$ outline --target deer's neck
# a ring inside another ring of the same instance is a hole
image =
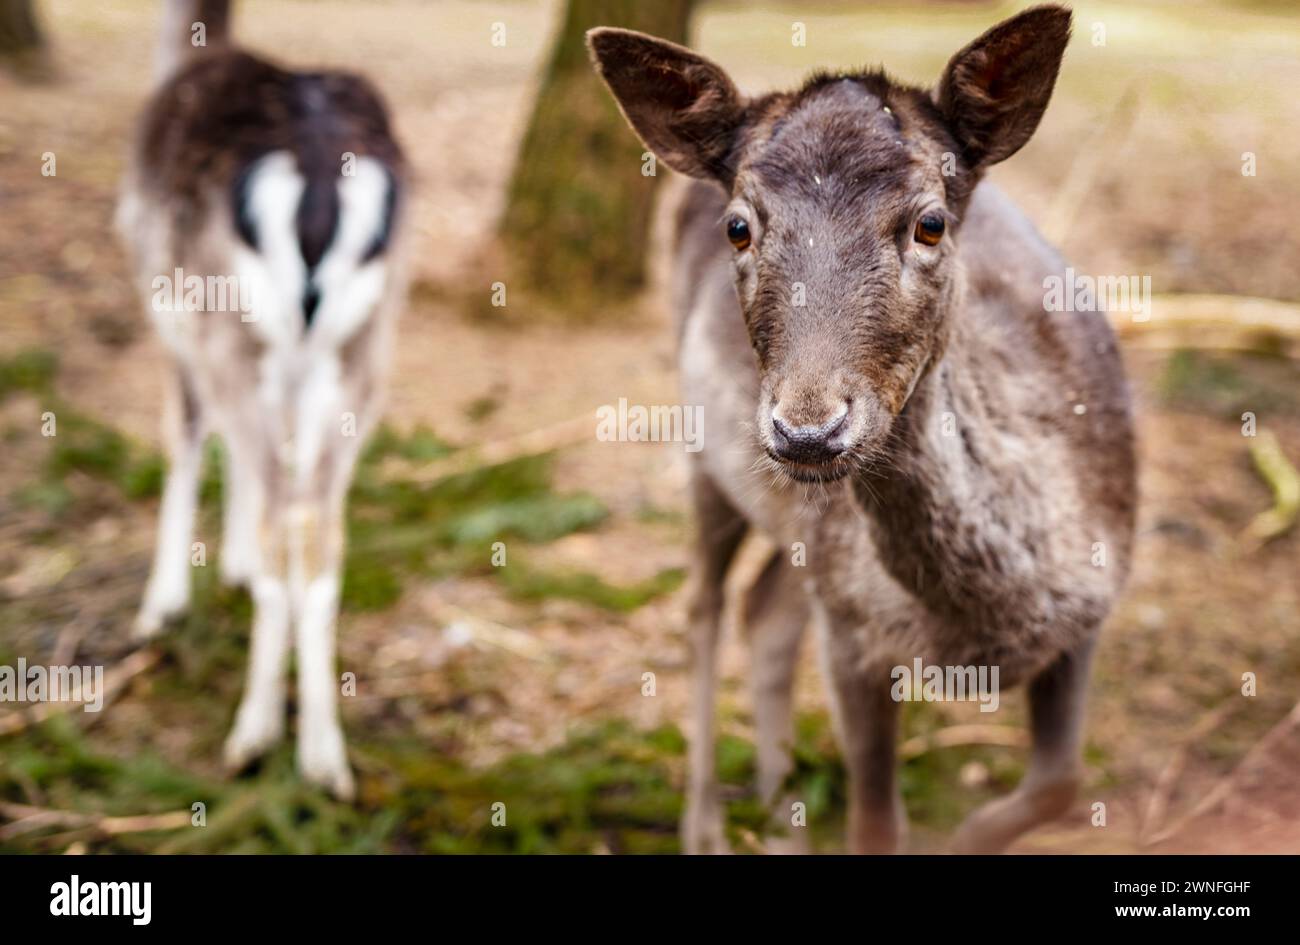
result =
[[[1039,525],[1026,510],[1035,504],[1007,462],[1006,431],[998,426],[999,405],[990,403],[967,366],[955,364],[952,351],[928,370],[897,419],[889,453],[855,478],[854,491],[870,522],[881,559],[899,581],[937,613],[964,622],[994,626],[1009,607],[1020,605],[1034,579],[1032,563]]]

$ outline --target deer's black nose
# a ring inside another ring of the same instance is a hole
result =
[[[837,436],[845,427],[849,412],[846,407],[842,412],[820,425],[789,426],[776,413],[772,414],[774,451],[782,458],[794,462],[815,464],[827,462],[844,452],[847,446]]]

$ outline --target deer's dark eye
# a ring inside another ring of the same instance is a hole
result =
[[[751,242],[750,230],[746,221],[739,217],[732,217],[728,222],[726,227],[727,237],[737,251],[742,251],[748,248]]]
[[[945,222],[942,216],[935,214],[927,214],[918,219],[914,232],[914,239],[918,242],[933,247],[939,243],[945,231]]]

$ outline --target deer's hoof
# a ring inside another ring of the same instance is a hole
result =
[[[143,607],[139,612],[133,622],[131,632],[132,641],[136,643],[147,643],[159,637],[169,621],[176,619],[183,614],[183,607],[169,611],[150,607]]]
[[[235,564],[227,564],[223,563],[220,569],[219,576],[222,585],[229,588],[251,587],[252,575],[251,569]]]
[[[235,774],[244,770],[279,742],[283,734],[283,721],[278,711],[255,710],[243,704],[237,714],[235,726],[226,740],[223,750],[223,763],[228,773]]]
[[[345,744],[341,732],[336,727],[309,737],[299,737],[297,764],[300,774],[305,781],[324,789],[337,799],[343,801],[351,801],[355,796],[355,783],[347,758]]]
[[[990,812],[981,817],[981,809],[974,812],[959,827],[950,844],[950,852],[961,855],[1002,853],[1015,838],[1016,834],[1004,829],[996,813]]]
[[[973,811],[959,827],[950,845],[951,851],[958,854],[1000,853],[1025,832],[1059,817],[1068,811],[1077,791],[1079,780],[1077,775],[1065,774],[1049,782],[1021,787],[1006,797],[991,801]]]

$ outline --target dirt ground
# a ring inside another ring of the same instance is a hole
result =
[[[362,782],[361,818],[329,808],[361,849],[446,849],[426,837],[487,829],[404,813],[400,827],[386,822],[385,799],[406,788],[443,797],[418,758],[446,757],[470,772],[518,773],[525,757],[553,760],[556,767],[530,781],[562,808],[511,848],[545,848],[564,824],[580,824],[566,850],[670,849],[684,762],[677,737],[638,737],[686,729],[684,595],[676,587],[690,532],[681,446],[600,443],[593,437],[560,449],[548,464],[547,495],[592,497],[604,511],[597,521],[521,547],[553,580],[526,593],[477,563],[407,568],[391,600],[346,611],[340,623],[340,666],[361,680],[343,715]],[[1070,816],[1021,840],[1016,850],[1044,852],[1300,852],[1300,725],[1283,725],[1300,692],[1299,534],[1250,549],[1241,534],[1273,499],[1252,465],[1240,417],[1247,410],[1300,463],[1300,366],[1276,357],[1136,348],[1126,354],[1139,406],[1142,495],[1136,573],[1102,640],[1093,685],[1086,788]],[[58,357],[50,384],[15,382],[0,407],[0,661],[120,660],[148,564],[157,501],[97,474],[93,454],[53,468],[40,417],[56,401],[147,454],[155,446],[163,361],[110,226],[129,130],[147,91],[155,21],[153,3],[44,3],[61,72],[54,85],[0,85],[0,361],[40,352]],[[362,17],[355,2],[262,0],[237,12],[237,34],[288,61],[364,67],[389,98],[420,182],[414,209],[416,280],[397,346],[387,423],[400,439],[431,429],[442,442],[471,447],[590,415],[602,404],[675,402],[672,318],[660,295],[578,330],[512,313],[506,325],[481,324],[456,306],[472,259],[494,223],[556,18],[555,3],[383,0]],[[1300,301],[1300,234],[1292,215],[1300,195],[1299,15],[1285,4],[1078,3],[1073,44],[1054,101],[1034,142],[992,177],[1036,217],[1083,272],[1150,274],[1156,293],[1215,293]],[[214,593],[199,596],[222,620],[190,626],[100,719],[0,736],[0,800],[110,815],[175,810],[177,792],[126,789],[107,773],[142,758],[231,799],[216,751],[235,706],[247,628],[247,601]],[[1007,9],[982,3],[886,5],[707,3],[696,17],[696,47],[722,61],[748,90],[792,84],[813,67],[882,62],[904,78],[928,82],[948,56]],[[916,849],[933,849],[964,810],[1012,785],[1024,758],[1015,747],[940,748],[910,763],[904,777]],[[594,732],[597,755],[653,754],[655,811],[636,808],[636,776],[612,780],[620,808],[566,779],[574,738]],[[798,694],[807,782],[828,793],[827,820],[840,814],[822,687],[809,646]],[[743,634],[731,627],[725,647],[722,727],[745,775],[751,722]],[[0,849],[161,849],[164,833],[129,840],[96,829],[0,836]],[[986,718],[946,705],[909,715],[906,737]],[[555,575],[595,575],[604,591],[652,588],[626,606],[556,585]],[[295,827],[258,823],[269,849],[338,848]],[[378,475],[414,478],[428,458],[412,450],[376,468]],[[1180,818],[1236,771],[1227,799],[1179,827]],[[274,764],[233,785],[280,790],[287,779]],[[608,821],[632,819],[657,842],[638,847]],[[1154,796],[1173,835],[1152,846]],[[1007,697],[999,725],[1021,724],[1021,697]],[[75,745],[97,774],[57,764]],[[740,812],[736,845],[762,847]],[[807,23],[808,47],[789,45],[793,20]],[[487,41],[494,21],[508,25],[504,49]],[[1257,154],[1258,176],[1242,176],[1243,152]],[[747,796],[738,776],[728,788],[739,812]],[[1257,675],[1257,695],[1241,695],[1243,672]],[[57,156],[57,176],[40,174],[46,151]],[[1106,827],[1093,825],[1095,803],[1106,804]],[[643,695],[644,673],[656,674],[655,695]],[[217,679],[201,698],[185,685]]]

